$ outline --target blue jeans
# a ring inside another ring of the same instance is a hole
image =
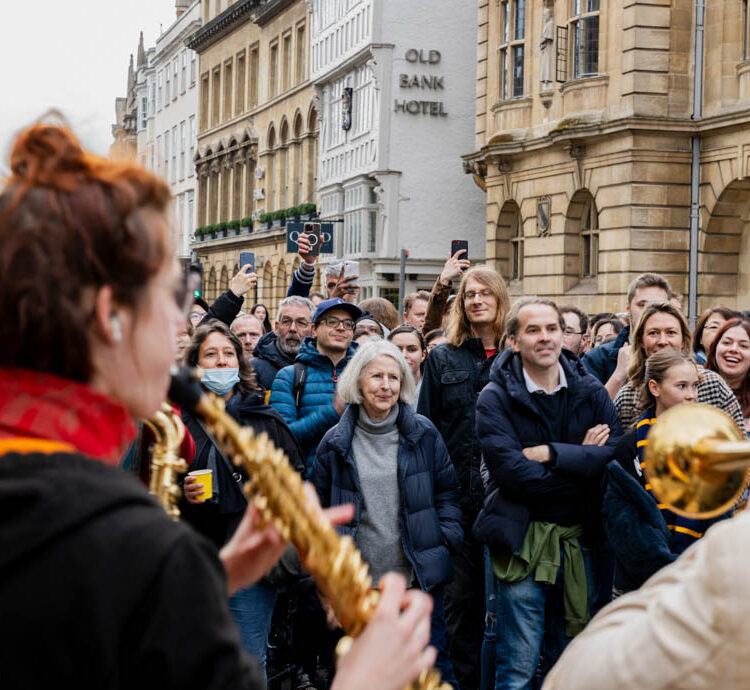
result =
[[[239,629],[242,645],[245,650],[257,658],[265,669],[268,640],[273,612],[277,595],[277,588],[262,581],[249,588],[239,590],[229,599],[229,607],[234,617]]]
[[[532,690],[542,684],[546,674],[562,653],[570,640],[565,633],[562,564],[555,585],[537,583],[531,575],[519,582],[510,584],[497,580],[497,624],[495,690]],[[587,580],[589,608],[592,602],[595,589],[592,579],[591,550],[582,546]]]
[[[453,667],[449,656],[447,652],[446,623],[444,612],[444,603],[443,588],[439,587],[429,593],[433,599],[433,609],[431,617],[431,627],[430,644],[436,648],[437,652],[437,656],[435,667],[440,671],[443,682],[450,684],[453,688],[457,690],[458,686]]]

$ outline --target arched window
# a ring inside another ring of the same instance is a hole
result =
[[[207,287],[206,294],[207,301],[212,301],[216,299],[217,295],[217,278],[215,268],[212,266],[210,270],[209,275]]]
[[[581,220],[581,235],[580,254],[581,278],[595,277],[598,273],[598,258],[599,236],[598,214],[596,208],[593,197],[589,196]]]
[[[580,281],[595,278],[598,274],[599,230],[598,214],[594,198],[588,190],[582,188],[574,194],[569,204],[565,225],[565,252],[566,256],[565,267],[565,290],[570,289]]]
[[[265,263],[263,274],[263,302],[270,307],[273,301],[273,271],[270,260]]]
[[[520,210],[517,210],[514,216],[512,228],[513,234],[511,238],[511,254],[510,277],[511,281],[519,281],[523,279],[524,269],[524,244],[523,225]]]
[[[294,203],[297,205],[303,203],[304,160],[303,149],[304,143],[302,140],[302,117],[298,112],[294,122],[294,137],[297,143],[295,147],[296,153],[296,168],[294,196]]]
[[[288,136],[289,130],[287,121],[285,120],[281,124],[280,137],[281,156],[280,165],[280,208],[285,208],[289,206],[289,179],[290,175],[289,166],[290,162],[289,157]]]
[[[508,282],[523,280],[524,272],[524,241],[522,217],[518,204],[513,200],[508,200],[503,205],[497,223],[494,242],[495,268]]]
[[[275,131],[272,124],[268,135],[267,146],[268,150],[267,161],[266,179],[267,197],[268,201],[266,211],[271,211],[276,210],[276,188],[275,171],[274,148],[276,144],[275,137]]]
[[[223,266],[220,275],[219,288],[221,294],[229,289],[229,279],[228,272],[226,266]]]

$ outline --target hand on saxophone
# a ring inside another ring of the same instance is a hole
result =
[[[419,590],[406,590],[406,580],[400,574],[388,573],[380,579],[381,598],[371,620],[360,636],[354,639],[350,651],[340,658],[331,690],[402,690],[410,683],[416,680],[423,670],[434,666],[437,650],[428,646],[430,635],[432,600],[429,595]]]
[[[259,523],[259,513],[250,502],[241,522],[230,539],[221,550],[219,555],[224,565],[230,595],[237,591],[251,586],[261,579],[279,559],[285,550],[286,543],[272,525],[260,530]],[[314,506],[334,525],[345,524],[352,520],[354,513],[354,506],[348,503],[321,511],[315,488],[306,483],[304,487],[309,503]]]

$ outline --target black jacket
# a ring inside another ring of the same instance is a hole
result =
[[[227,290],[218,297],[211,306],[198,325],[204,325],[209,321],[213,319],[218,319],[230,327],[240,310],[244,301],[244,297],[235,295],[231,290]]]
[[[170,519],[134,476],[77,454],[8,453],[0,458],[0,683],[4,689],[68,687],[86,690],[165,689],[198,690],[234,688],[263,689],[263,675],[256,662],[242,652],[236,625],[228,610],[225,575],[214,548],[186,526]]]
[[[560,359],[568,384],[565,435],[561,438],[555,438],[549,421],[539,411],[525,385],[519,355],[506,348],[492,366],[491,381],[479,396],[476,424],[487,472],[486,499],[474,528],[474,536],[490,546],[507,547],[518,554],[531,519],[570,525],[582,522],[589,532],[601,527],[600,515],[601,485],[604,468],[611,458],[621,432],[617,414],[604,386],[589,374],[573,353],[563,349]],[[580,445],[588,429],[600,423],[609,424],[610,435],[606,446]],[[523,448],[549,443],[553,457],[552,462],[542,463],[529,460],[523,455]],[[567,515],[571,520],[550,519],[551,515]],[[595,536],[602,536],[599,528]]]
[[[189,411],[183,408],[182,417],[196,444],[195,458],[189,468],[190,471],[216,467],[217,473],[214,477],[214,488],[218,490],[218,501],[208,501],[202,504],[191,504],[183,500],[180,506],[183,518],[219,548],[231,537],[243,516],[247,503],[242,486],[247,477],[243,469],[231,464],[207,435],[196,417]],[[280,415],[272,408],[264,403],[260,394],[253,393],[245,396],[236,393],[227,403],[226,410],[240,424],[251,427],[256,434],[266,433],[274,444],[285,452],[294,468],[302,474],[304,467],[304,459],[299,444]]]
[[[256,374],[258,382],[264,391],[270,391],[274,380],[279,370],[294,363],[295,356],[282,352],[278,346],[277,334],[272,331],[263,335],[258,342],[253,352],[254,358],[249,362]]]
[[[461,513],[457,501],[458,483],[444,444],[432,423],[414,412],[409,405],[399,402],[397,468],[400,497],[400,527],[403,549],[413,568],[421,589],[429,591],[450,580],[452,574],[449,550],[456,550],[462,542]],[[359,413],[359,405],[349,405],[338,424],[328,431],[318,447],[311,478],[324,507],[346,503],[354,503],[355,513],[352,522],[338,529],[356,539],[361,519],[363,498],[356,461],[352,454],[352,443]]]
[[[481,505],[483,489],[480,473],[481,448],[476,433],[476,404],[479,393],[489,381],[490,369],[497,355],[487,358],[481,339],[473,338],[467,340],[459,349],[446,343],[431,350],[425,363],[417,411],[431,420],[443,437],[457,473],[461,489],[459,501],[464,514],[464,525],[471,525]]]

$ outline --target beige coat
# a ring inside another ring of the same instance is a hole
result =
[[[568,647],[544,683],[543,690],[660,690],[673,689],[750,690],[750,510],[732,519],[715,525],[674,563],[658,572],[639,589],[616,600],[600,612]]]

